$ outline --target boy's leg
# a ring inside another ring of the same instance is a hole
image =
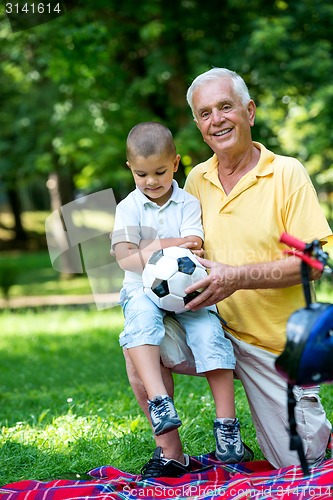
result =
[[[160,353],[159,345],[143,345],[127,349],[128,354],[140,380],[141,380],[143,384],[149,399],[153,399],[155,396],[168,394],[167,390],[165,386],[161,372]]]
[[[276,356],[272,353],[240,341],[229,335],[234,347],[237,360],[235,372],[243,384],[249,403],[253,421],[256,429],[258,443],[266,459],[276,468],[284,467],[300,463],[297,452],[290,449],[289,427],[287,409],[287,384],[277,372],[275,368],[275,362]],[[296,412],[297,430],[303,442],[304,450],[309,465],[324,457],[330,433],[331,426],[327,419],[319,397],[319,389],[317,387],[304,389],[298,387],[295,392],[297,401]]]
[[[160,346],[165,334],[163,319],[166,314],[154,304],[147,296],[141,287],[132,289],[123,288],[121,294],[121,303],[125,318],[124,331],[120,336],[120,343],[122,347],[126,348],[136,371],[146,390],[148,397],[148,409],[153,430],[156,435],[163,434],[179,427],[181,423],[173,402],[168,394],[161,374],[160,351]]]
[[[214,421],[214,435],[216,443],[216,449],[215,454],[218,459],[225,463],[236,463],[250,460],[254,457],[252,451],[246,449],[242,441],[240,430],[240,424],[235,415],[235,413],[233,370],[219,369],[211,371],[205,373],[207,379],[214,399],[216,411],[216,418]]]
[[[221,368],[233,370],[236,362],[231,342],[226,338],[220,321],[215,312],[215,307],[211,312],[208,308],[204,308],[197,311],[188,311],[177,315],[177,319],[184,329],[186,333],[186,341],[194,356],[197,374],[204,373]]]
[[[174,430],[166,434],[154,437],[157,447],[161,447],[163,450],[164,457],[176,460],[184,464],[184,456],[178,430]],[[149,421],[150,421],[150,416],[147,404],[147,397],[148,397],[142,382],[139,378],[135,369],[129,357],[127,349],[123,350],[126,366],[127,374],[131,386],[139,405]],[[174,385],[171,370],[166,368],[161,364],[161,370],[165,386],[169,395],[173,398],[174,392]]]
[[[235,418],[234,386],[233,377],[233,370],[227,369],[217,369],[205,373],[208,382],[212,393],[215,405],[216,413],[216,418]]]
[[[174,403],[165,386],[161,372],[160,355],[159,345],[143,345],[127,349],[130,358],[139,377],[144,385],[148,398],[148,408],[153,431],[155,435],[165,434],[179,427],[182,423],[175,408]]]

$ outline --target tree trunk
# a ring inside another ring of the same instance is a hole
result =
[[[52,262],[52,254],[59,256],[52,263],[53,267],[61,273],[62,278],[68,278],[75,274],[82,273],[83,271],[80,257],[77,248],[72,248],[69,241],[66,227],[61,213],[62,201],[60,190],[60,185],[58,173],[54,172],[49,175],[47,183],[47,188],[49,189],[52,213],[51,217],[53,222],[46,226],[48,244],[51,260]]]
[[[16,236],[15,239],[17,241],[27,241],[27,235],[23,227],[21,217],[21,209],[19,197],[16,190],[13,188],[7,188],[7,193],[8,199],[14,218],[14,224],[15,224],[14,228]]]

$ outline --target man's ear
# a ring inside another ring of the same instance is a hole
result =
[[[255,121],[256,107],[255,102],[252,100],[250,100],[248,104],[248,113],[250,126],[253,126]]]

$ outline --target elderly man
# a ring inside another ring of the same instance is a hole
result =
[[[300,463],[296,452],[289,449],[286,385],[275,369],[275,359],[284,348],[286,337],[286,322],[291,313],[304,305],[299,260],[295,257],[285,257],[279,238],[282,232],[287,232],[305,241],[320,239],[324,244],[332,233],[321,210],[314,188],[304,167],[295,159],[274,154],[261,144],[252,141],[251,128],[254,124],[256,107],[242,78],[228,69],[215,68],[198,76],[188,89],[187,100],[192,110],[195,122],[203,137],[214,153],[211,158],[192,169],[184,187],[201,201],[205,236],[205,258],[201,261],[209,270],[208,277],[188,289],[205,288],[202,293],[188,304],[189,309],[194,310],[216,303],[220,314],[227,322],[227,334],[232,342],[237,360],[235,374],[241,380],[247,396],[259,445],[266,459],[277,468]],[[295,397],[298,402],[296,410],[298,432],[302,439],[308,464],[318,463],[324,457],[331,429],[320,401],[318,386],[309,388],[295,387]],[[177,430],[156,438],[157,450],[144,469],[145,477],[186,473],[181,444]],[[164,363],[171,369],[180,362],[190,370],[191,366],[190,353],[179,348],[182,344],[180,329],[172,328],[172,342],[179,347],[173,350],[171,340],[165,347]],[[140,405],[145,408],[146,397],[133,368],[127,360],[129,380]],[[173,388],[170,370],[165,369],[165,380],[171,396]],[[173,352],[185,351],[178,360],[172,360]],[[313,273],[313,280],[321,277]]]

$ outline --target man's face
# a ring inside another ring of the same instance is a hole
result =
[[[251,100],[248,105],[244,106],[239,96],[235,93],[232,82],[227,78],[219,78],[205,83],[193,91],[193,106],[196,124],[201,132],[204,140],[211,148],[216,153],[232,153],[245,147],[251,140],[251,133],[250,128],[254,125],[255,109],[255,103]]]

